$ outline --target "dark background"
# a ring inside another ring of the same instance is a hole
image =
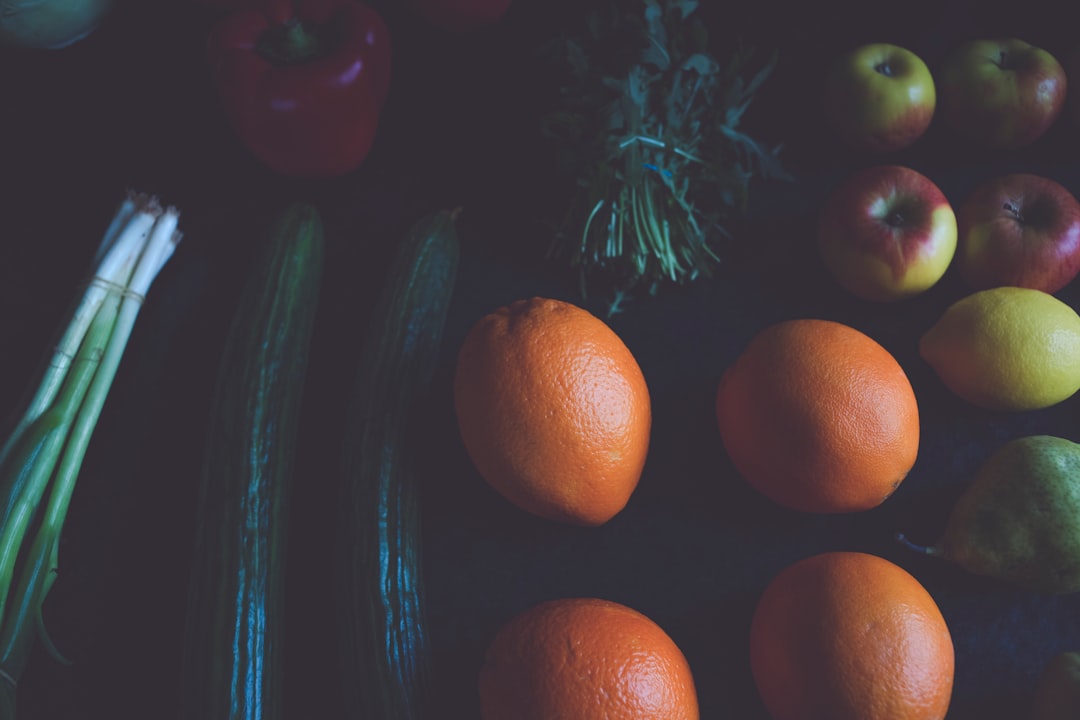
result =
[[[474,34],[454,36],[425,25],[390,0],[378,4],[393,33],[395,77],[374,150],[358,171],[327,181],[294,181],[272,175],[246,154],[223,119],[202,58],[205,34],[219,14],[193,2],[124,2],[96,34],[61,52],[0,51],[0,409],[14,414],[62,321],[114,209],[127,189],[150,192],[179,207],[185,239],[149,295],[81,474],[61,546],[59,578],[46,604],[46,622],[70,667],[36,652],[20,683],[21,718],[173,718],[177,705],[185,596],[198,482],[211,389],[233,304],[269,221],[289,201],[315,202],[327,226],[328,256],[312,351],[290,515],[284,704],[288,718],[340,717],[333,606],[334,566],[331,519],[345,405],[370,312],[397,239],[420,214],[460,204],[463,256],[436,380],[419,413],[428,617],[433,654],[434,717],[477,718],[476,674],[491,634],[511,615],[545,598],[594,595],[629,604],[661,623],[689,657],[698,685],[703,718],[765,718],[748,669],[747,630],[756,598],[773,574],[800,557],[833,548],[879,553],[911,571],[938,599],[958,651],[951,720],[1023,717],[1039,670],[1055,651],[1080,648],[1080,597],[1041,597],[973,576],[895,546],[892,534],[902,528],[918,543],[936,540],[953,501],[983,458],[1007,439],[1040,432],[1080,440],[1076,398],[1044,411],[1008,415],[974,410],[947,392],[917,354],[917,339],[964,289],[952,273],[921,297],[881,307],[845,295],[826,275],[811,245],[815,212],[831,185],[855,168],[880,160],[845,150],[819,126],[814,96],[825,63],[845,49],[871,41],[892,41],[916,51],[933,67],[950,46],[974,36],[1013,35],[1045,47],[1063,61],[1079,38],[1066,2],[786,3],[710,3],[702,10],[721,58],[736,40],[779,55],[778,67],[755,101],[744,128],[764,141],[780,143],[794,182],[755,185],[750,215],[738,234],[740,253],[713,279],[637,301],[609,320],[644,368],[654,404],[654,435],[642,482],[625,511],[599,529],[566,528],[530,517],[496,496],[475,473],[457,438],[449,390],[456,350],[472,321],[501,304],[537,293],[572,300],[602,314],[603,298],[578,298],[573,274],[542,258],[550,238],[542,214],[566,194],[537,132],[536,119],[552,98],[551,77],[537,58],[538,44],[577,21],[589,3],[517,1],[499,24]],[[896,494],[876,510],[839,517],[793,514],[755,495],[733,472],[719,442],[712,407],[718,376],[760,328],[787,317],[826,317],[861,328],[889,349],[908,372],[921,405],[920,459]],[[954,202],[983,178],[1014,169],[1046,174],[1080,193],[1080,128],[1063,116],[1050,133],[1022,152],[994,153],[972,148],[936,123],[916,145],[887,159],[928,173]],[[1075,282],[1058,295],[1076,308],[1080,292]]]

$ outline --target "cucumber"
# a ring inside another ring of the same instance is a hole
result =
[[[441,211],[420,219],[410,229],[396,253],[372,314],[367,342],[363,348],[346,418],[338,541],[340,575],[338,608],[346,718],[400,720],[424,717],[424,696],[428,670],[428,649],[424,619],[419,497],[412,462],[423,449],[410,432],[411,414],[433,378],[459,259],[459,243],[454,223],[457,212]]]
[[[220,360],[208,428],[198,506],[181,669],[181,717],[187,720],[270,720],[281,717],[283,593],[287,507],[310,340],[323,268],[324,237],[320,214],[310,205],[295,203],[273,223],[273,230],[241,293]]]

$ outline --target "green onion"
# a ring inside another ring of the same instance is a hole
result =
[[[50,654],[62,662],[67,662],[49,640],[42,619],[42,604],[56,577],[58,544],[79,470],[146,293],[180,240],[177,209],[162,207],[154,197],[131,194],[120,204],[94,259],[94,269],[41,376],[37,389],[0,452],[0,720],[15,718],[15,690],[35,638],[39,636]]]

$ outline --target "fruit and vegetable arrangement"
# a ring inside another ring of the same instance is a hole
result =
[[[855,720],[1074,719],[1080,710],[1080,153],[1080,41],[1065,41],[1066,14],[1052,8],[1030,24],[971,25],[947,15],[934,33],[856,30],[816,40],[829,21],[812,8],[784,16],[767,2],[738,9],[690,0],[536,3],[493,0],[184,0],[153,9],[139,3],[42,0],[0,10],[0,88],[14,99],[0,151],[10,188],[0,249],[0,316],[9,337],[0,401],[7,418],[0,441],[0,718],[147,717],[252,719],[289,717]]]

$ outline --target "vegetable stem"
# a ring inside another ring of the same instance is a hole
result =
[[[83,295],[57,344],[38,389],[23,417],[0,454],[0,465],[4,462],[11,446],[20,436],[22,431],[40,415],[54,400],[64,380],[93,320],[112,287],[124,286],[130,274],[134,254],[152,226],[154,221],[153,210],[147,206],[146,198],[134,198],[129,196],[121,205],[103,239],[97,255],[97,269],[87,284]]]
[[[42,604],[56,577],[59,540],[79,471],[147,291],[179,242],[177,209],[164,209],[150,196],[131,194],[121,203],[103,237],[94,261],[95,267],[42,374],[35,393],[0,453],[0,616],[0,720],[13,716],[15,685],[22,672],[35,636],[40,636],[50,653],[64,661],[47,636],[42,618]],[[34,527],[32,541],[26,535]]]

